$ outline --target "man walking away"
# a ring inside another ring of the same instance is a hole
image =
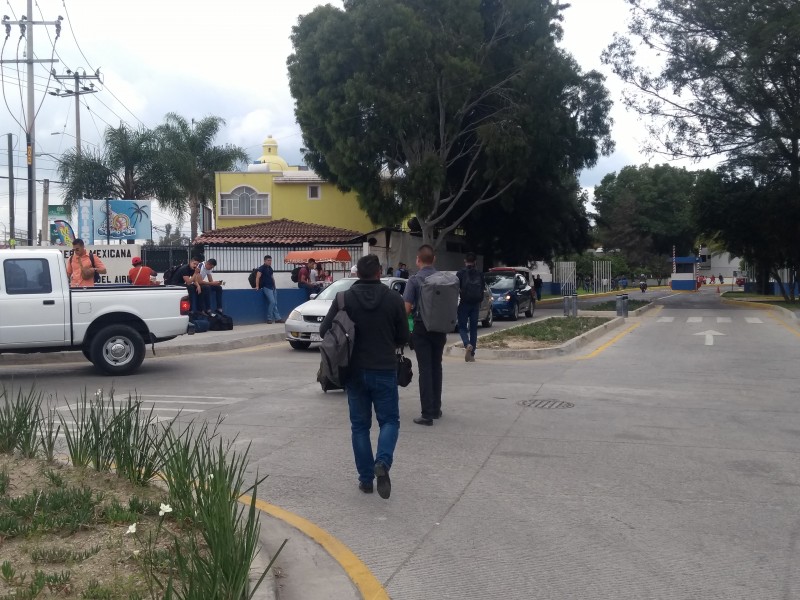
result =
[[[421,281],[438,271],[434,268],[435,255],[432,246],[426,244],[419,247],[416,259],[418,272],[408,280],[403,296],[407,313],[414,315],[414,325],[412,340],[418,363],[421,416],[413,420],[415,424],[431,426],[434,420],[442,416],[441,405],[442,383],[442,359],[446,338],[446,333],[429,332],[425,327],[419,311],[419,302]]]
[[[460,300],[458,308],[458,328],[465,350],[465,362],[474,362],[477,339],[477,330],[479,317],[480,305],[483,298],[485,284],[483,274],[476,269],[476,255],[470,251],[465,257],[465,268],[459,271],[457,275],[459,280]]]
[[[543,282],[539,274],[537,274],[534,279],[534,289],[537,301],[541,300],[542,289],[543,287]]]
[[[345,386],[348,398],[351,426],[351,437],[360,490],[365,493],[373,493],[373,479],[377,476],[377,491],[383,499],[389,498],[391,490],[390,471],[399,432],[399,399],[396,369],[396,349],[406,344],[409,336],[407,321],[402,299],[380,281],[381,269],[377,255],[369,254],[359,259],[357,266],[358,280],[344,293],[344,309],[355,325],[355,339]],[[338,301],[334,300],[320,328],[323,338],[330,329],[339,310]],[[376,452],[373,456],[370,434],[373,406],[379,427]]]
[[[264,264],[257,269],[256,276],[256,282],[255,289],[263,293],[266,299],[267,308],[266,312],[267,318],[267,324],[278,323],[282,323],[277,302],[277,292],[272,265],[272,258],[269,254],[264,257]]]

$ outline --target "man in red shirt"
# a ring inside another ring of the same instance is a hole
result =
[[[155,271],[149,267],[144,265],[140,257],[132,257],[132,267],[129,271],[128,275],[128,279],[131,284],[135,286],[143,286],[158,285],[155,281],[156,275]]]

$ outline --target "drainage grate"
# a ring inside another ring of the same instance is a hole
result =
[[[551,399],[531,399],[529,400],[524,400],[520,403],[521,405],[533,408],[552,409],[561,409],[574,407],[573,403]]]

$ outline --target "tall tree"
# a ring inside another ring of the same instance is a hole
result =
[[[214,199],[214,172],[233,170],[237,165],[247,162],[248,156],[242,148],[228,144],[217,146],[212,144],[225,122],[221,117],[209,116],[195,122],[192,118],[191,123],[177,113],[167,113],[164,123],[155,130],[160,143],[159,150],[160,160],[171,176],[171,187],[159,198],[160,204],[178,217],[188,213],[190,218],[191,240],[197,238],[199,207]]]
[[[695,158],[722,155],[734,165],[769,172],[782,171],[790,180],[792,189],[800,190],[800,37],[800,3],[790,0],[629,0],[633,16],[627,36],[616,36],[603,58],[634,91],[625,98],[628,106],[651,118],[651,133],[661,149],[672,155]],[[633,38],[661,57],[662,67],[654,74],[638,63]]]
[[[167,175],[157,157],[155,139],[152,131],[145,129],[134,130],[122,125],[117,128],[110,127],[105,130],[103,148],[82,151],[79,156],[75,150],[66,151],[59,162],[58,171],[62,184],[64,203],[70,213],[77,205],[77,200],[81,198],[103,199],[109,197],[127,199],[145,199],[154,198],[164,188]]]
[[[544,162],[530,162],[537,152],[546,156],[550,143],[560,163],[557,178],[594,164],[600,152],[610,150],[607,94],[598,73],[582,74],[570,57],[559,50],[561,5],[551,0],[399,0],[387,3],[381,0],[347,0],[342,11],[327,4],[302,17],[293,34],[294,53],[289,59],[290,89],[296,101],[296,116],[303,132],[307,162],[323,176],[345,189],[356,190],[363,207],[374,221],[391,225],[412,214],[418,219],[424,242],[437,244],[478,207],[498,199],[525,181],[528,172],[547,167]],[[541,108],[545,114],[559,110],[558,118],[547,124],[536,117]]]
[[[597,241],[608,251],[620,249],[633,266],[647,266],[651,271],[663,260],[666,265],[674,245],[678,254],[683,255],[691,253],[699,231],[693,219],[692,200],[697,177],[696,173],[667,165],[643,166],[625,166],[620,172],[606,175],[594,189],[596,232]]]

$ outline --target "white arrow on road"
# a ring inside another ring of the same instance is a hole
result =
[[[705,345],[710,346],[714,345],[714,336],[723,336],[726,334],[713,330],[707,330],[703,332],[695,333],[694,335],[705,335]]]

